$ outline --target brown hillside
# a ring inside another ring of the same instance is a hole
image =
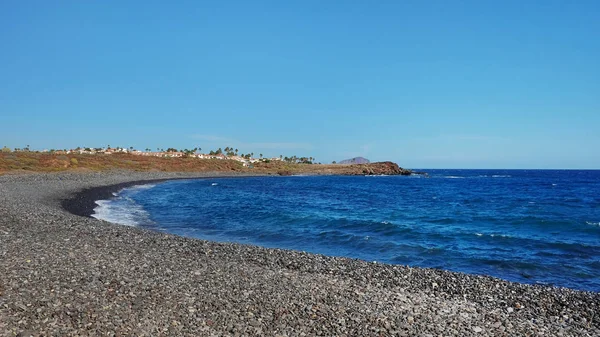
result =
[[[14,152],[10,153],[0,153],[0,174],[11,173],[42,172],[54,172],[75,170],[80,171],[103,171],[117,169],[123,169],[137,171],[201,172],[212,172],[216,171],[225,172],[233,171],[246,173],[290,175],[295,174],[340,175],[368,175],[372,174],[407,175],[411,171],[398,167],[396,163],[388,162],[352,165],[338,165],[296,164],[279,161],[263,162],[254,164],[252,168],[245,167],[239,162],[232,160],[185,158],[176,158],[134,155],[130,154],[113,154],[109,155],[101,154],[92,155],[84,154],[68,154],[64,155],[32,152]]]

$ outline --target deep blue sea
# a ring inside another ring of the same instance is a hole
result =
[[[196,238],[299,250],[335,256],[343,256],[385,263],[437,268],[468,273],[489,275],[513,281],[561,286],[583,290],[600,291],[600,171],[560,170],[428,170],[430,178],[419,176],[301,176],[180,180],[129,188],[116,193],[114,199],[98,202],[95,216],[112,222],[143,227]]]

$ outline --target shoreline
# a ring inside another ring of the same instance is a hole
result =
[[[77,191],[70,196],[61,200],[60,203],[63,209],[74,215],[85,217],[93,218],[94,210],[97,206],[96,201],[103,200],[107,200],[115,196],[112,194],[126,188],[138,185],[143,185],[166,182],[176,180],[207,179],[222,179],[248,177],[259,177],[264,175],[244,175],[240,174],[234,175],[212,175],[200,175],[199,176],[191,175],[188,177],[178,177],[151,179],[138,180],[122,182],[116,184],[99,186],[87,188]]]
[[[543,333],[547,335],[582,336],[600,336],[600,293],[515,283],[493,278],[438,270],[384,264],[278,249],[271,249],[232,243],[219,243],[176,236],[97,220],[84,213],[101,196],[112,197],[112,192],[129,186],[175,179],[218,178],[223,174],[174,174],[119,171],[107,173],[73,173],[0,176],[0,271],[0,312],[0,335],[15,335],[19,333],[73,335],[98,335],[107,333],[143,335],[298,335],[302,334],[351,335],[518,335]],[[61,207],[70,201],[72,209],[85,216],[74,215]]]
[[[113,197],[113,193],[132,186],[164,182],[171,179],[156,179],[154,180],[142,180],[129,182],[125,182],[112,185],[88,188],[75,193],[72,197],[61,200],[61,207],[70,213],[74,215],[85,217],[91,217],[94,213],[94,208],[97,206],[96,201],[103,200],[107,200]],[[181,178],[185,180],[190,178]]]
[[[94,213],[94,210],[97,206],[96,201],[103,200],[107,200],[115,196],[112,194],[126,188],[138,185],[143,185],[156,183],[160,183],[173,180],[202,179],[209,179],[212,177],[201,177],[199,178],[170,178],[160,179],[140,180],[120,183],[111,185],[87,188],[75,193],[74,195],[68,198],[61,200],[61,207],[70,213],[74,215],[91,218]]]

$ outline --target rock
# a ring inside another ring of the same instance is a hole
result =
[[[293,173],[289,170],[281,170],[277,172],[278,175],[283,176],[291,176],[292,174]]]
[[[352,172],[357,175],[411,175],[412,171],[400,167],[395,163],[387,161],[385,162],[379,162],[367,164],[354,165],[351,167],[356,167],[356,170],[350,172],[349,171],[349,175]]]

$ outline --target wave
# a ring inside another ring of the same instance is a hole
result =
[[[512,238],[512,236],[504,234],[491,234],[475,233],[475,235],[479,237],[484,236],[494,237],[507,238]]]
[[[600,227],[600,222],[595,222],[587,221],[585,222],[587,225],[596,226]]]
[[[94,212],[91,216],[97,219],[113,223],[129,226],[149,225],[153,223],[147,211],[140,205],[131,198],[131,196],[141,191],[151,189],[157,185],[148,184],[146,185],[137,185],[123,189],[119,192],[113,193],[114,197],[108,200],[99,200],[94,203],[98,206],[94,208]]]
[[[138,192],[138,191],[150,189],[155,187],[157,185],[153,184],[145,184],[141,185],[136,185],[129,187],[126,188],[120,191],[119,194],[124,191],[134,192]]]

